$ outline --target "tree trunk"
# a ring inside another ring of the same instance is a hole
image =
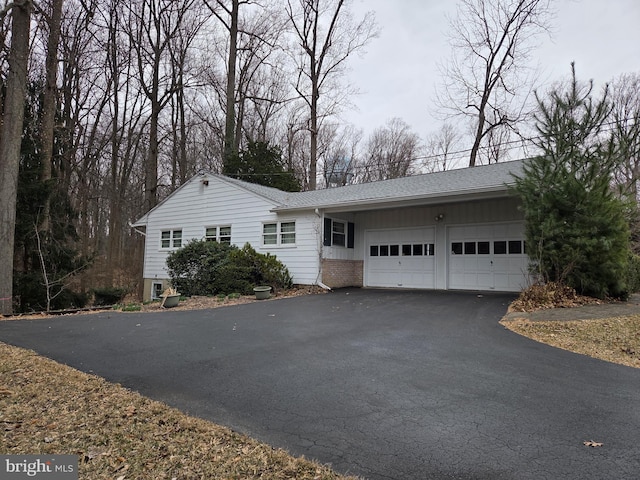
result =
[[[239,0],[232,0],[231,19],[229,33],[229,45],[228,66],[226,90],[226,107],[224,153],[226,163],[237,154],[235,134],[235,93],[236,73],[237,51],[238,23]]]
[[[9,69],[6,81],[6,94],[0,132],[0,260],[4,274],[0,276],[0,314],[11,315],[13,311],[13,263],[15,231],[17,190],[21,144],[24,116],[24,106],[27,82],[27,69],[29,53],[30,20],[32,5],[31,0],[26,0],[21,3],[16,3],[12,10],[12,27],[11,44],[8,61]]]
[[[312,94],[310,112],[310,154],[309,177],[309,190],[316,190],[317,186],[316,180],[317,172],[317,153],[318,131],[318,91],[317,82],[314,81],[312,87]]]
[[[161,109],[156,95],[152,100],[152,110],[150,118],[149,143],[149,149],[145,169],[145,186],[144,211],[147,212],[153,208],[157,203],[158,171],[158,127],[159,117]]]
[[[484,126],[484,115],[481,111],[478,118],[478,124],[476,129],[476,133],[474,138],[474,142],[471,149],[470,156],[469,167],[473,167],[476,166],[477,157],[483,136]]]
[[[188,165],[187,162],[187,128],[185,114],[185,107],[184,96],[183,79],[180,83],[181,86],[178,97],[179,127],[180,131],[179,142],[179,160],[178,164],[180,173],[179,177],[180,181],[180,185],[184,184],[187,178]]]
[[[58,61],[57,54],[60,35],[63,0],[53,0],[51,15],[49,22],[49,32],[45,68],[46,76],[43,99],[43,107],[40,130],[42,146],[42,162],[43,166],[41,177],[42,183],[49,183],[52,177],[53,147],[57,97],[57,73]],[[46,197],[40,230],[46,232],[50,231],[50,209],[51,193]]]

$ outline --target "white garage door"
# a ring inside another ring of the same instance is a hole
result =
[[[365,279],[365,286],[385,287],[435,288],[435,251],[434,228],[430,228],[367,231],[365,235],[366,248]]]
[[[510,291],[519,291],[527,285],[528,271],[528,258],[525,252],[524,227],[521,223],[510,223],[508,224],[482,225],[475,225],[448,227],[448,237],[449,259],[448,265],[449,275],[449,289],[455,289]]]

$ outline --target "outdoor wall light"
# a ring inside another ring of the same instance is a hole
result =
[[[444,218],[444,214],[442,213],[435,215],[435,221],[438,222],[442,221]]]

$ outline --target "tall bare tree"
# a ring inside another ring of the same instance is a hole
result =
[[[610,84],[611,92],[612,109],[610,122],[615,142],[619,152],[620,160],[616,175],[618,183],[624,187],[635,199],[640,201],[638,183],[640,179],[640,72],[624,74],[617,78]]]
[[[9,69],[6,80],[6,92],[2,114],[2,124],[0,130],[0,261],[4,266],[4,274],[0,276],[0,314],[9,315],[13,313],[13,262],[15,235],[16,206],[20,151],[24,117],[24,106],[27,83],[27,71],[29,56],[30,25],[32,6],[31,0],[21,0],[9,5],[12,19],[11,36],[11,45],[8,60]],[[6,8],[1,14],[7,15]]]
[[[136,57],[140,84],[150,103],[149,142],[148,156],[145,167],[145,210],[149,210],[157,204],[159,139],[158,132],[160,114],[170,100],[176,89],[176,78],[166,65],[170,65],[170,43],[176,38],[186,14],[193,5],[195,0],[137,0],[130,2],[129,11],[130,17],[125,25]]]
[[[401,119],[393,117],[385,126],[377,128],[370,136],[366,144],[363,162],[358,166],[357,175],[357,183],[362,183],[397,178],[412,175],[415,165],[415,159],[418,155],[420,148],[420,140],[418,135],[410,129],[409,125]]]
[[[456,158],[456,152],[459,148],[461,136],[452,124],[448,123],[444,123],[438,130],[427,137],[425,148],[425,157],[423,166],[427,172],[444,171],[455,168]]]
[[[243,18],[241,35],[239,39],[237,87],[236,86],[237,120],[235,136],[236,148],[239,149],[244,136],[252,140],[269,141],[266,134],[275,113],[281,110],[290,98],[291,94],[282,64],[286,62],[281,44],[287,21],[277,10],[264,8],[255,10],[251,16]]]
[[[204,3],[223,25],[229,34],[229,40],[227,56],[227,65],[225,107],[224,161],[226,161],[238,154],[237,144],[235,136],[236,128],[236,114],[235,109],[236,95],[236,78],[238,39],[239,32],[238,27],[240,5],[248,3],[248,1],[232,0],[226,2],[222,0],[204,0]]]
[[[44,182],[50,181],[52,174],[52,164],[54,137],[54,129],[57,101],[58,46],[60,37],[63,0],[52,0],[47,18],[48,32],[45,66],[45,80],[40,131],[42,148],[42,160],[43,168],[41,177]],[[47,197],[40,227],[45,232],[49,230],[50,216],[50,197]]]
[[[326,187],[344,186],[344,185],[351,184],[356,177],[355,170],[358,163],[359,155],[359,145],[363,135],[362,130],[357,130],[352,124],[340,129],[335,128],[323,158],[322,166],[324,181]]]
[[[470,118],[473,140],[468,166],[476,165],[483,141],[497,129],[517,129],[518,123],[524,120],[528,113],[528,99],[533,89],[529,59],[534,37],[547,29],[550,12],[550,0],[460,0],[456,18],[451,21],[451,41],[453,56],[448,64],[442,66],[443,83],[437,93],[437,101],[441,110],[448,116],[464,116]]]
[[[133,183],[131,178],[137,163],[142,163],[143,149],[141,144],[146,138],[143,134],[148,118],[145,114],[147,99],[136,81],[135,54],[129,46],[129,37],[122,34],[121,24],[125,0],[108,0],[100,12],[102,17],[100,50],[104,52],[105,59],[102,77],[105,81],[103,97],[107,102],[109,113],[102,130],[105,148],[104,163],[107,174],[104,180],[108,217],[108,238],[106,244],[106,272],[104,283],[109,286],[118,280],[115,274],[123,265],[131,265],[136,263],[135,257],[128,255],[134,243],[130,237],[130,229],[125,227],[128,216],[135,213],[136,202],[132,202],[129,193]]]
[[[297,81],[295,85],[296,92],[309,108],[310,158],[309,162],[308,185],[310,190],[315,190],[317,181],[318,141],[319,130],[322,118],[335,112],[328,109],[322,110],[320,103],[321,97],[330,95],[330,88],[339,92],[336,82],[344,71],[345,64],[349,56],[362,48],[377,34],[373,13],[369,12],[357,23],[352,22],[345,0],[287,0],[286,11],[294,31],[299,50],[291,53],[297,64]]]

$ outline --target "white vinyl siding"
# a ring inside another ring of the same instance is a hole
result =
[[[276,205],[266,199],[211,175],[206,186],[198,176],[187,182],[170,197],[147,215],[144,268],[144,278],[156,280],[168,279],[166,268],[166,258],[171,249],[158,248],[162,231],[181,230],[181,245],[194,240],[201,240],[206,232],[206,227],[218,226],[217,239],[225,240],[225,227],[230,228],[228,240],[239,248],[249,242],[259,253],[270,253],[274,255],[286,265],[293,277],[294,283],[301,284],[313,284],[317,281],[319,265],[317,238],[311,233],[319,229],[317,217],[311,213],[300,215],[291,215],[281,216],[271,211]],[[263,225],[267,223],[285,224],[285,229],[291,229],[287,224],[295,225],[295,232],[285,232],[285,242],[292,240],[296,243],[270,246],[262,244]]]

